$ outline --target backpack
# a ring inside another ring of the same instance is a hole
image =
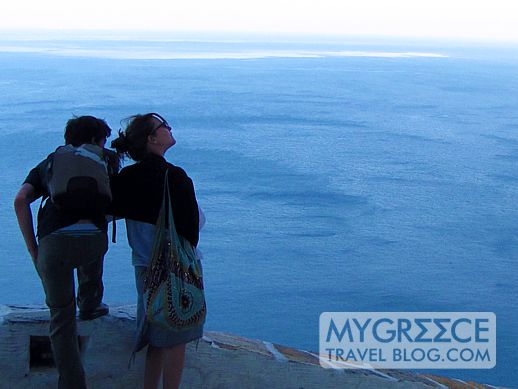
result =
[[[57,148],[48,167],[48,186],[49,196],[54,205],[61,211],[76,213],[87,216],[94,214],[104,213],[110,204],[112,197],[109,181],[107,162],[102,148],[92,144],[84,144],[77,147],[66,145]]]

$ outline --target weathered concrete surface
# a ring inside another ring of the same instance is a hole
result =
[[[478,388],[488,389],[493,387],[432,376],[419,375],[408,371],[382,370],[335,370],[322,368],[315,354],[258,340],[254,340],[217,332],[207,332],[197,346],[195,342],[188,345],[182,388],[224,389],[229,388],[257,389],[262,388],[304,389],[317,388],[356,388],[361,389],[378,388],[453,388],[457,389]],[[111,308],[110,315],[88,322],[78,321],[78,329],[84,346],[83,355],[89,388],[95,389],[130,388],[142,387],[144,353],[139,353],[132,367],[128,368],[133,342],[133,334],[135,323],[135,306]],[[30,342],[32,337],[48,336],[48,311],[43,307],[32,307],[0,306],[0,389],[56,388],[57,374],[55,368],[38,365],[34,358],[37,354],[33,349],[31,362]]]

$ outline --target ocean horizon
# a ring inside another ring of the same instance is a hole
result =
[[[166,154],[169,160],[185,169],[194,182],[199,203],[208,218],[199,244],[204,256],[208,311],[207,329],[228,332],[314,351],[318,350],[318,320],[321,312],[353,311],[495,312],[497,319],[497,367],[486,370],[441,370],[434,373],[496,385],[518,387],[515,324],[517,320],[518,194],[518,94],[518,56],[513,47],[409,42],[355,44],[344,42],[264,42],[188,40],[68,39],[21,39],[0,35],[0,130],[4,138],[0,155],[4,183],[0,198],[0,221],[5,230],[0,238],[0,251],[5,265],[0,277],[1,304],[43,304],[43,290],[23,243],[11,203],[28,171],[63,142],[63,126],[74,115],[93,115],[106,119],[115,134],[125,118],[136,113],[159,112],[172,124],[177,144]],[[117,223],[117,243],[111,245],[105,260],[105,301],[112,305],[135,303],[134,277],[123,221]],[[37,200],[32,207],[34,217],[40,204]]]

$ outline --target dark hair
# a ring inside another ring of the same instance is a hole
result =
[[[128,123],[124,131],[119,130],[118,134],[118,138],[111,142],[111,147],[116,149],[117,153],[127,155],[135,161],[140,161],[148,154],[147,147],[148,136],[153,134],[156,129],[156,125],[152,119],[155,118],[161,120],[162,122],[166,122],[163,117],[156,113],[149,113],[145,114],[138,114],[125,119]]]
[[[91,116],[82,116],[78,117],[74,117],[67,122],[64,136],[66,144],[70,144],[76,147],[83,144],[94,143],[98,143],[103,139],[109,137],[111,133],[111,129],[104,120]]]

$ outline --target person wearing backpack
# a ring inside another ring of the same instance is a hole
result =
[[[164,153],[176,143],[172,133],[172,128],[163,117],[156,113],[132,116],[124,132],[119,132],[119,137],[112,142],[111,146],[120,154],[125,154],[137,162],[122,169],[120,173],[111,180],[113,198],[112,211],[115,216],[125,218],[128,241],[132,251],[132,263],[135,269],[135,277],[137,293],[137,335],[135,352],[147,346],[144,379],[144,389],[157,389],[162,376],[163,388],[178,388],[181,380],[187,343],[199,339],[203,336],[203,322],[182,331],[176,331],[146,320],[145,282],[150,266],[156,229],[164,198],[165,178],[167,173],[169,191],[171,198],[171,207],[175,229],[194,249],[199,242],[199,210],[192,180],[183,169],[166,161]]]
[[[109,173],[115,174],[118,169],[118,155],[103,148],[111,131],[105,121],[91,116],[82,116],[70,119],[67,123],[64,136],[66,145],[60,147],[30,171],[15,199],[14,205],[19,225],[28,250],[42,283],[50,313],[50,337],[54,359],[59,375],[58,389],[79,389],[86,388],[85,373],[81,362],[76,323],[76,301],[80,319],[91,320],[107,314],[109,309],[102,301],[104,288],[102,283],[103,261],[108,246],[107,233],[106,209],[111,201],[111,193],[109,187]],[[39,198],[43,198],[38,214],[37,241],[34,231],[30,204]],[[76,300],[74,281],[74,269],[77,269],[78,287]]]

